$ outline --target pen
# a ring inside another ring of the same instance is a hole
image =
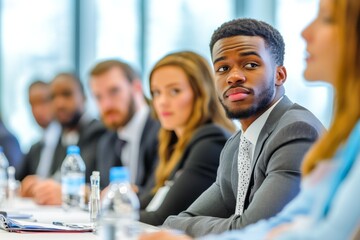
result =
[[[85,225],[71,224],[66,223],[57,221],[54,221],[52,224],[54,225],[66,227],[73,228],[81,229],[92,228],[90,227]]]
[[[67,227],[74,228],[82,228],[84,227],[74,224],[67,224],[63,222],[54,221],[53,224],[54,225]]]

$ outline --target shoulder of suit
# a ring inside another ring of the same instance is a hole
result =
[[[97,119],[92,119],[89,123],[84,126],[86,130],[93,133],[97,133],[100,132],[105,133],[106,129],[102,122],[101,122]]]
[[[231,135],[231,133],[222,127],[216,124],[210,123],[200,126],[196,131],[195,131],[191,141],[190,142],[192,143],[201,140],[212,140],[216,139],[223,140],[227,140]]]
[[[154,128],[158,128],[159,130],[160,126],[160,122],[149,114],[146,120],[144,128],[150,127]]]
[[[149,114],[149,115],[142,130],[142,138],[146,137],[150,137],[155,136],[157,139],[157,135],[159,130],[161,126],[159,121],[155,119]]]
[[[312,112],[305,108],[297,104],[293,104],[277,121],[273,122],[275,123],[272,127],[268,127],[266,131],[270,132],[274,131],[278,132],[283,129],[291,130],[297,133],[307,134],[312,133],[316,134],[320,134],[325,131],[325,128],[321,122]]]
[[[101,135],[100,141],[107,144],[111,142],[115,142],[115,141],[117,138],[117,133],[115,131],[107,130],[106,131],[102,136]]]
[[[302,122],[307,123],[311,125],[317,125],[315,126],[321,125],[322,127],[322,123],[320,121],[311,111],[300,105],[295,103],[296,104],[293,104],[291,108],[287,111],[285,113],[279,120],[279,121],[287,123]]]

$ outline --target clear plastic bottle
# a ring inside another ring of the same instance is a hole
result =
[[[14,200],[16,196],[16,192],[18,185],[18,184],[15,178],[15,174],[16,170],[15,167],[11,166],[10,165],[7,169],[8,177],[8,200],[10,203]]]
[[[110,169],[110,186],[102,202],[101,222],[102,228],[102,239],[106,240],[125,239],[137,239],[139,232],[139,226],[138,222],[139,216],[139,200],[136,194],[132,189],[129,182],[129,173],[127,167],[114,167]]]
[[[0,146],[0,206],[5,202],[7,194],[8,182],[7,169],[9,166],[9,162],[4,153],[3,150],[2,146]]]
[[[78,146],[72,145],[67,148],[67,155],[64,160],[61,167],[61,172],[62,194],[62,205],[65,210],[72,208],[76,208],[85,209],[85,171],[86,167],[84,162],[80,155],[80,150]]]
[[[90,220],[94,225],[95,229],[97,227],[98,219],[99,221],[100,211],[100,186],[99,188],[100,180],[100,173],[97,171],[93,171],[91,177],[90,175],[90,180],[91,188],[89,204]]]

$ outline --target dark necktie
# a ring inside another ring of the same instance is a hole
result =
[[[114,151],[115,149],[116,160],[115,165],[118,166],[123,166],[122,157],[121,159],[122,151],[122,150],[126,143],[126,141],[122,139],[118,138],[117,138],[115,142]]]

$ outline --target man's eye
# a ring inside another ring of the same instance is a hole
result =
[[[68,98],[72,96],[73,94],[73,92],[69,91],[63,91],[61,95],[66,98]]]
[[[247,63],[245,66],[245,68],[249,69],[253,69],[258,67],[259,65],[255,63]]]
[[[101,101],[102,97],[103,96],[98,95],[94,95],[94,96],[97,101]]]
[[[115,96],[119,94],[121,90],[121,89],[118,88],[114,88],[110,90],[109,93],[110,96]]]
[[[219,70],[216,71],[220,72],[224,72],[228,70],[230,68],[226,66],[223,66],[217,69]]]

